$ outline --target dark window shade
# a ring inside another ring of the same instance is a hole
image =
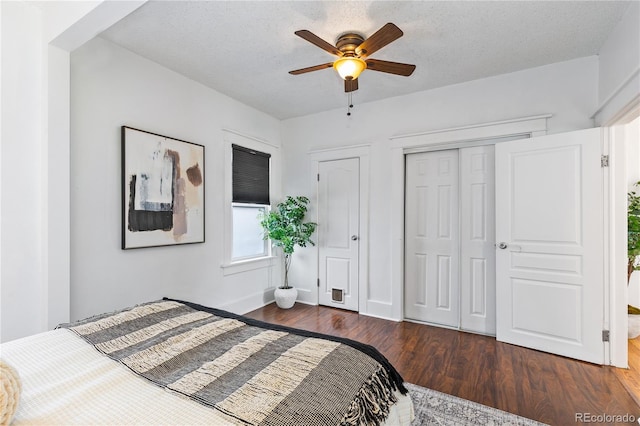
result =
[[[269,188],[269,172],[270,154],[260,152],[248,149],[234,144],[232,145],[233,151],[232,173],[233,187],[233,202],[242,203],[263,204],[270,205]]]

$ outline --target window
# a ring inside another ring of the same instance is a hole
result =
[[[232,218],[233,222],[233,238],[232,259],[237,260],[268,256],[268,252],[267,241],[263,240],[263,231],[258,219],[260,216],[268,211],[268,206],[247,204],[234,203],[232,206],[233,214]]]
[[[243,260],[269,256],[269,243],[263,239],[263,231],[259,223],[260,215],[268,213],[270,202],[269,184],[270,180],[270,154],[257,151],[233,144],[232,149],[232,216],[233,224],[231,261]]]

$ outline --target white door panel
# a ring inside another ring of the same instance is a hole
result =
[[[318,203],[318,224],[319,270],[319,304],[358,311],[359,260],[359,158],[346,159],[319,162]]]
[[[601,141],[599,128],[512,142],[496,144],[496,239],[500,248],[496,252],[497,282],[497,340],[602,364],[604,347],[602,340],[604,279],[602,171],[600,165]]]
[[[493,335],[495,334],[495,189],[495,157],[493,145],[487,145],[460,149],[460,243],[461,247],[460,264],[460,296],[461,308],[460,325],[462,329]]]
[[[449,150],[407,155],[406,166],[407,189],[406,205],[405,305],[405,317],[430,322],[451,326],[458,326],[459,312],[458,308],[459,288],[458,278],[459,270],[458,201],[458,150]]]

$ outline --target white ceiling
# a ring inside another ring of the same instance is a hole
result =
[[[584,2],[503,1],[499,2],[421,1],[150,1],[100,35],[138,54],[279,119],[295,117],[346,106],[347,100],[342,81],[332,68],[296,76],[290,75],[287,71],[333,61],[333,56],[295,35],[294,30],[306,29],[333,44],[341,33],[353,31],[369,36],[387,22],[393,22],[404,31],[404,36],[373,54],[372,58],[416,64],[417,68],[412,76],[404,77],[367,70],[359,77],[359,88],[352,99],[357,104],[596,54],[631,2],[588,1]]]

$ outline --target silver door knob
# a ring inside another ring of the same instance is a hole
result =
[[[352,235],[351,238],[351,240],[355,241],[358,240],[358,236],[356,235]]]
[[[498,248],[502,249],[506,249],[508,246],[508,244],[504,242],[500,242],[498,245]]]

